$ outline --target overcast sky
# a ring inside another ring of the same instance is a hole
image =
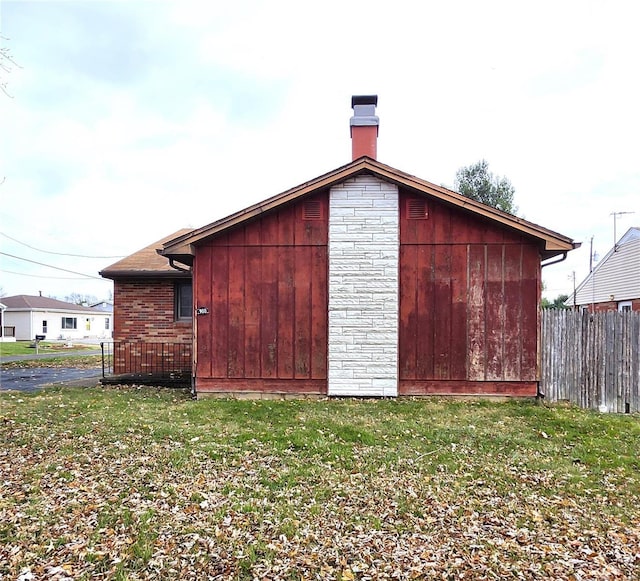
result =
[[[60,298],[76,293],[108,298],[112,282],[88,277],[117,260],[181,228],[200,227],[351,161],[349,126],[351,95],[377,93],[380,122],[378,160],[434,183],[452,187],[457,169],[485,158],[494,174],[508,177],[515,187],[520,216],[584,243],[564,263],[542,269],[548,297],[570,292],[588,274],[590,241],[601,258],[614,242],[614,212],[636,212],[617,216],[617,237],[640,222],[640,33],[640,3],[633,1],[372,1],[144,1],[58,1],[0,0],[0,30],[19,67],[2,75],[11,97],[0,95],[0,256],[0,285],[6,295],[39,293]]]

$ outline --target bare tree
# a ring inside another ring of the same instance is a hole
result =
[[[0,59],[0,89],[7,97],[12,97],[8,91],[8,83],[7,76],[10,72],[19,67],[11,53],[11,49],[4,43],[10,39],[0,35]]]
[[[72,303],[78,305],[90,304],[94,304],[98,302],[98,299],[93,295],[89,295],[73,292],[71,294],[64,297],[66,302]]]

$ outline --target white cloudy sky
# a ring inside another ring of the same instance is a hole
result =
[[[564,263],[543,269],[547,297],[572,290],[574,271],[578,282],[588,273],[590,239],[600,257],[613,245],[613,212],[636,212],[617,217],[617,236],[640,222],[640,34],[640,5],[635,0],[603,1],[346,1],[255,0],[217,1],[58,1],[0,0],[0,30],[19,67],[4,75],[11,98],[0,94],[0,253],[0,285],[6,295],[41,293],[62,298],[73,292],[107,298],[112,283],[27,262],[33,261],[96,277],[99,269],[184,226],[198,227],[350,162],[349,118],[351,94],[379,94],[379,161],[438,184],[453,186],[456,169],[486,158],[494,174],[507,176],[514,185],[521,216],[584,243]]]

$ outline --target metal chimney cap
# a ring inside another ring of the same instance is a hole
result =
[[[379,119],[376,115],[377,95],[356,95],[352,97],[352,106],[354,113],[350,120],[350,126],[379,126]]]
[[[370,105],[377,106],[378,95],[352,95],[351,105],[352,109],[356,105]]]

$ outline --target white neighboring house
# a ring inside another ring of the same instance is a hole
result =
[[[5,308],[3,315],[3,323],[5,327],[15,327],[15,340],[34,340],[37,335],[44,336],[44,340],[76,340],[85,338],[108,339],[112,338],[113,316],[112,312],[66,302],[42,296],[18,295],[1,298]]]
[[[5,321],[4,312],[7,308],[4,303],[0,303],[0,342],[15,342],[15,337],[13,333],[13,329],[10,327],[5,328]]]
[[[598,311],[616,310],[621,311],[640,311],[640,227],[632,227],[624,234],[577,288],[575,294],[575,306],[585,310]],[[564,303],[568,306],[574,306],[574,297],[570,296]]]

